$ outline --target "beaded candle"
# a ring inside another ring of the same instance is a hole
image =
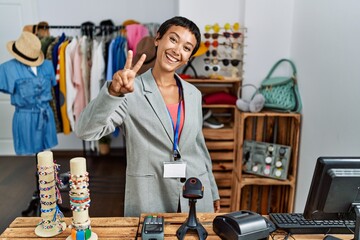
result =
[[[42,219],[35,229],[35,235],[42,237],[51,237],[59,234],[63,232],[66,228],[66,223],[62,219],[63,216],[57,205],[58,200],[61,204],[61,196],[56,184],[58,181],[57,173],[58,169],[58,165],[54,163],[53,159],[53,155],[51,151],[44,151],[37,154],[38,165],[37,165],[39,180],[39,189],[41,210],[41,217]]]
[[[91,231],[91,222],[89,216],[90,199],[89,182],[89,175],[86,169],[86,159],[82,157],[78,157],[70,159],[70,178],[69,182],[70,192],[69,191],[70,203],[71,209],[73,213],[73,216],[71,224],[71,234],[66,240],[76,240],[80,239],[87,240],[87,239],[94,240],[98,239],[97,234]]]

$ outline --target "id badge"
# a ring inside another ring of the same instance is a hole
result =
[[[164,173],[163,177],[166,178],[185,178],[186,176],[186,163],[181,161],[177,161],[175,162],[164,162]]]

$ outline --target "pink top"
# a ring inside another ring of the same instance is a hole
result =
[[[178,103],[174,103],[176,104],[167,104],[167,107],[172,119],[174,127],[176,127],[177,115],[178,107]],[[180,138],[182,130],[184,123],[184,101],[181,101],[181,112],[180,121],[179,138]]]
[[[76,47],[76,48],[73,59],[73,74],[72,79],[74,86],[76,90],[76,96],[74,102],[74,109],[75,123],[79,117],[80,114],[85,107],[86,106],[85,93],[85,89],[81,65],[82,59],[81,50],[81,46],[79,42]]]

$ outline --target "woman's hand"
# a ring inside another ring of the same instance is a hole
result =
[[[216,213],[220,213],[220,200],[216,200],[215,202],[214,200],[214,212]]]
[[[134,91],[134,80],[136,76],[137,73],[143,64],[146,58],[146,54],[142,54],[142,55],[136,64],[132,67],[133,54],[133,50],[129,50],[128,53],[125,64],[124,69],[117,71],[113,76],[112,82],[109,87],[108,90],[111,95],[115,96],[119,96],[123,94],[129,93]]]

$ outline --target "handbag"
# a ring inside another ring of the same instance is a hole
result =
[[[302,108],[302,103],[297,83],[296,74],[296,69],[295,65],[291,60],[287,59],[281,59],[277,62],[276,62],[260,85],[259,91],[265,98],[264,108],[266,108],[277,111],[294,112],[300,112]],[[271,77],[276,68],[283,62],[287,62],[291,65],[293,72],[292,76],[285,76]]]

